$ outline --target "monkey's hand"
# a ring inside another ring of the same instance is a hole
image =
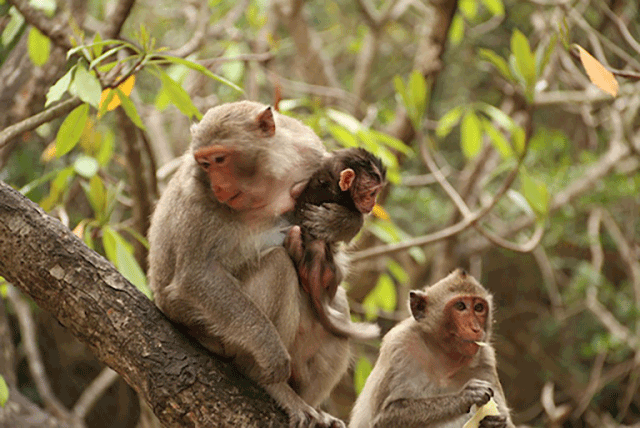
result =
[[[507,428],[507,421],[505,416],[499,415],[491,415],[489,416],[485,416],[479,423],[478,428]]]
[[[313,240],[310,236],[306,235],[303,239],[301,230],[299,226],[293,226],[285,239],[284,245],[297,268],[301,285],[307,294],[318,293],[325,288],[330,298],[333,298],[342,279],[342,275],[340,271],[337,267],[333,259],[333,255],[329,246],[324,240]]]
[[[471,379],[463,388],[461,394],[462,394],[461,407],[461,413],[468,413],[473,405],[480,407],[487,403],[494,395],[494,392],[489,382],[477,379]]]
[[[318,428],[346,428],[344,422],[324,412],[309,407],[299,412],[289,412],[289,424],[290,428],[307,428],[311,427]]]

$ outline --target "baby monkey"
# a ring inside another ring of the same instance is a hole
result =
[[[294,213],[294,224],[300,225],[304,249],[298,248],[290,252],[298,266],[301,284],[310,297],[314,308],[323,326],[329,331],[338,336],[368,339],[377,337],[379,330],[376,325],[365,323],[353,323],[339,314],[332,314],[326,300],[331,301],[334,297],[342,279],[346,261],[343,261],[337,245],[341,242],[348,243],[358,232],[363,224],[365,215],[370,213],[375,205],[377,196],[386,183],[386,169],[379,158],[362,148],[350,148],[335,151],[325,158],[321,166],[311,177],[297,198]]]

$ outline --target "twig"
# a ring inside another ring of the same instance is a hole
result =
[[[640,306],[640,264],[637,260],[633,249],[629,243],[625,238],[622,232],[614,219],[607,210],[603,210],[603,215],[602,220],[610,236],[615,243],[622,260],[628,267],[635,296],[636,306]]]
[[[630,154],[630,149],[626,146],[619,144],[611,144],[610,149],[600,157],[600,159],[592,166],[586,170],[584,174],[572,182],[561,191],[555,195],[549,205],[549,213],[553,212],[566,205],[581,195],[592,190],[596,182],[606,175],[624,159]],[[528,216],[524,216],[513,222],[511,227],[505,230],[502,236],[510,236],[533,224],[534,220]],[[464,247],[461,251],[463,256],[484,250],[487,244],[486,242],[466,242]],[[636,165],[635,169],[640,168]]]
[[[562,310],[563,306],[563,302],[554,273],[551,263],[543,247],[538,245],[532,252],[533,255],[540,269],[545,287],[551,304],[552,313],[556,319],[563,319],[565,315]]]
[[[191,38],[179,48],[169,51],[168,54],[172,56],[185,58],[190,55],[200,48],[204,43],[207,34],[207,30],[210,16],[208,12],[208,2],[203,0],[202,0],[200,6],[199,11],[197,14],[197,19],[196,28]]]
[[[0,148],[4,147],[7,144],[14,138],[23,133],[34,129],[43,124],[68,113],[83,103],[79,98],[74,97],[68,100],[61,102],[50,108],[6,128],[0,132]]]
[[[577,420],[585,411],[589,405],[592,399],[600,388],[600,384],[602,373],[602,369],[606,360],[607,353],[601,352],[596,357],[593,363],[588,384],[583,390],[583,395],[578,405],[575,409],[572,415]]]
[[[16,8],[29,24],[38,29],[41,33],[45,35],[56,45],[66,50],[70,50],[72,46],[70,40],[71,34],[69,31],[69,27],[66,23],[62,23],[59,19],[53,19],[49,18],[42,12],[34,8],[29,4],[29,0],[8,0],[8,3],[12,5]]]
[[[460,195],[446,179],[436,164],[427,147],[422,134],[418,131],[417,136],[420,141],[420,151],[424,161],[434,178],[441,186],[456,206],[464,219],[472,215],[471,211]],[[512,243],[485,229],[478,223],[472,224],[476,230],[496,245],[513,251],[525,253],[530,252],[537,246],[543,236],[544,228],[543,223],[538,222],[533,235],[527,243],[520,245]]]
[[[7,289],[7,297],[11,303],[17,316],[20,327],[21,336],[25,351],[30,372],[38,392],[45,404],[46,409],[59,419],[70,420],[70,416],[68,411],[55,395],[51,387],[42,359],[37,343],[37,337],[35,325],[29,305],[20,295],[14,287],[10,286]]]
[[[633,37],[624,23],[608,6],[605,2],[597,2],[597,3],[611,21],[613,21],[622,37],[624,38],[627,43],[636,53],[640,55],[640,43]]]
[[[463,231],[473,225],[489,213],[504,195],[511,186],[517,175],[528,149],[530,138],[526,138],[523,152],[519,158],[516,165],[504,181],[501,187],[493,197],[489,204],[453,225],[441,230],[424,236],[411,239],[402,242],[375,247],[355,253],[351,257],[351,262],[356,262],[379,256],[393,254],[415,246],[422,246],[445,239]]]
[[[118,373],[107,367],[105,367],[101,372],[82,393],[72,409],[72,414],[79,420],[83,420],[92,409],[104,393],[119,377]]]

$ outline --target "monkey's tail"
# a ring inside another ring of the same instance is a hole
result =
[[[380,336],[380,329],[378,325],[374,323],[362,322],[355,322],[351,321],[348,311],[341,312],[331,307],[328,301],[319,296],[311,296],[312,305],[320,322],[327,331],[339,337],[350,338],[362,341],[375,339]]]

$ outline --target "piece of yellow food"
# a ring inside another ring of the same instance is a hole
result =
[[[497,405],[492,397],[486,404],[478,408],[476,412],[472,418],[462,427],[465,428],[478,428],[480,422],[485,416],[496,415],[500,415]]]

